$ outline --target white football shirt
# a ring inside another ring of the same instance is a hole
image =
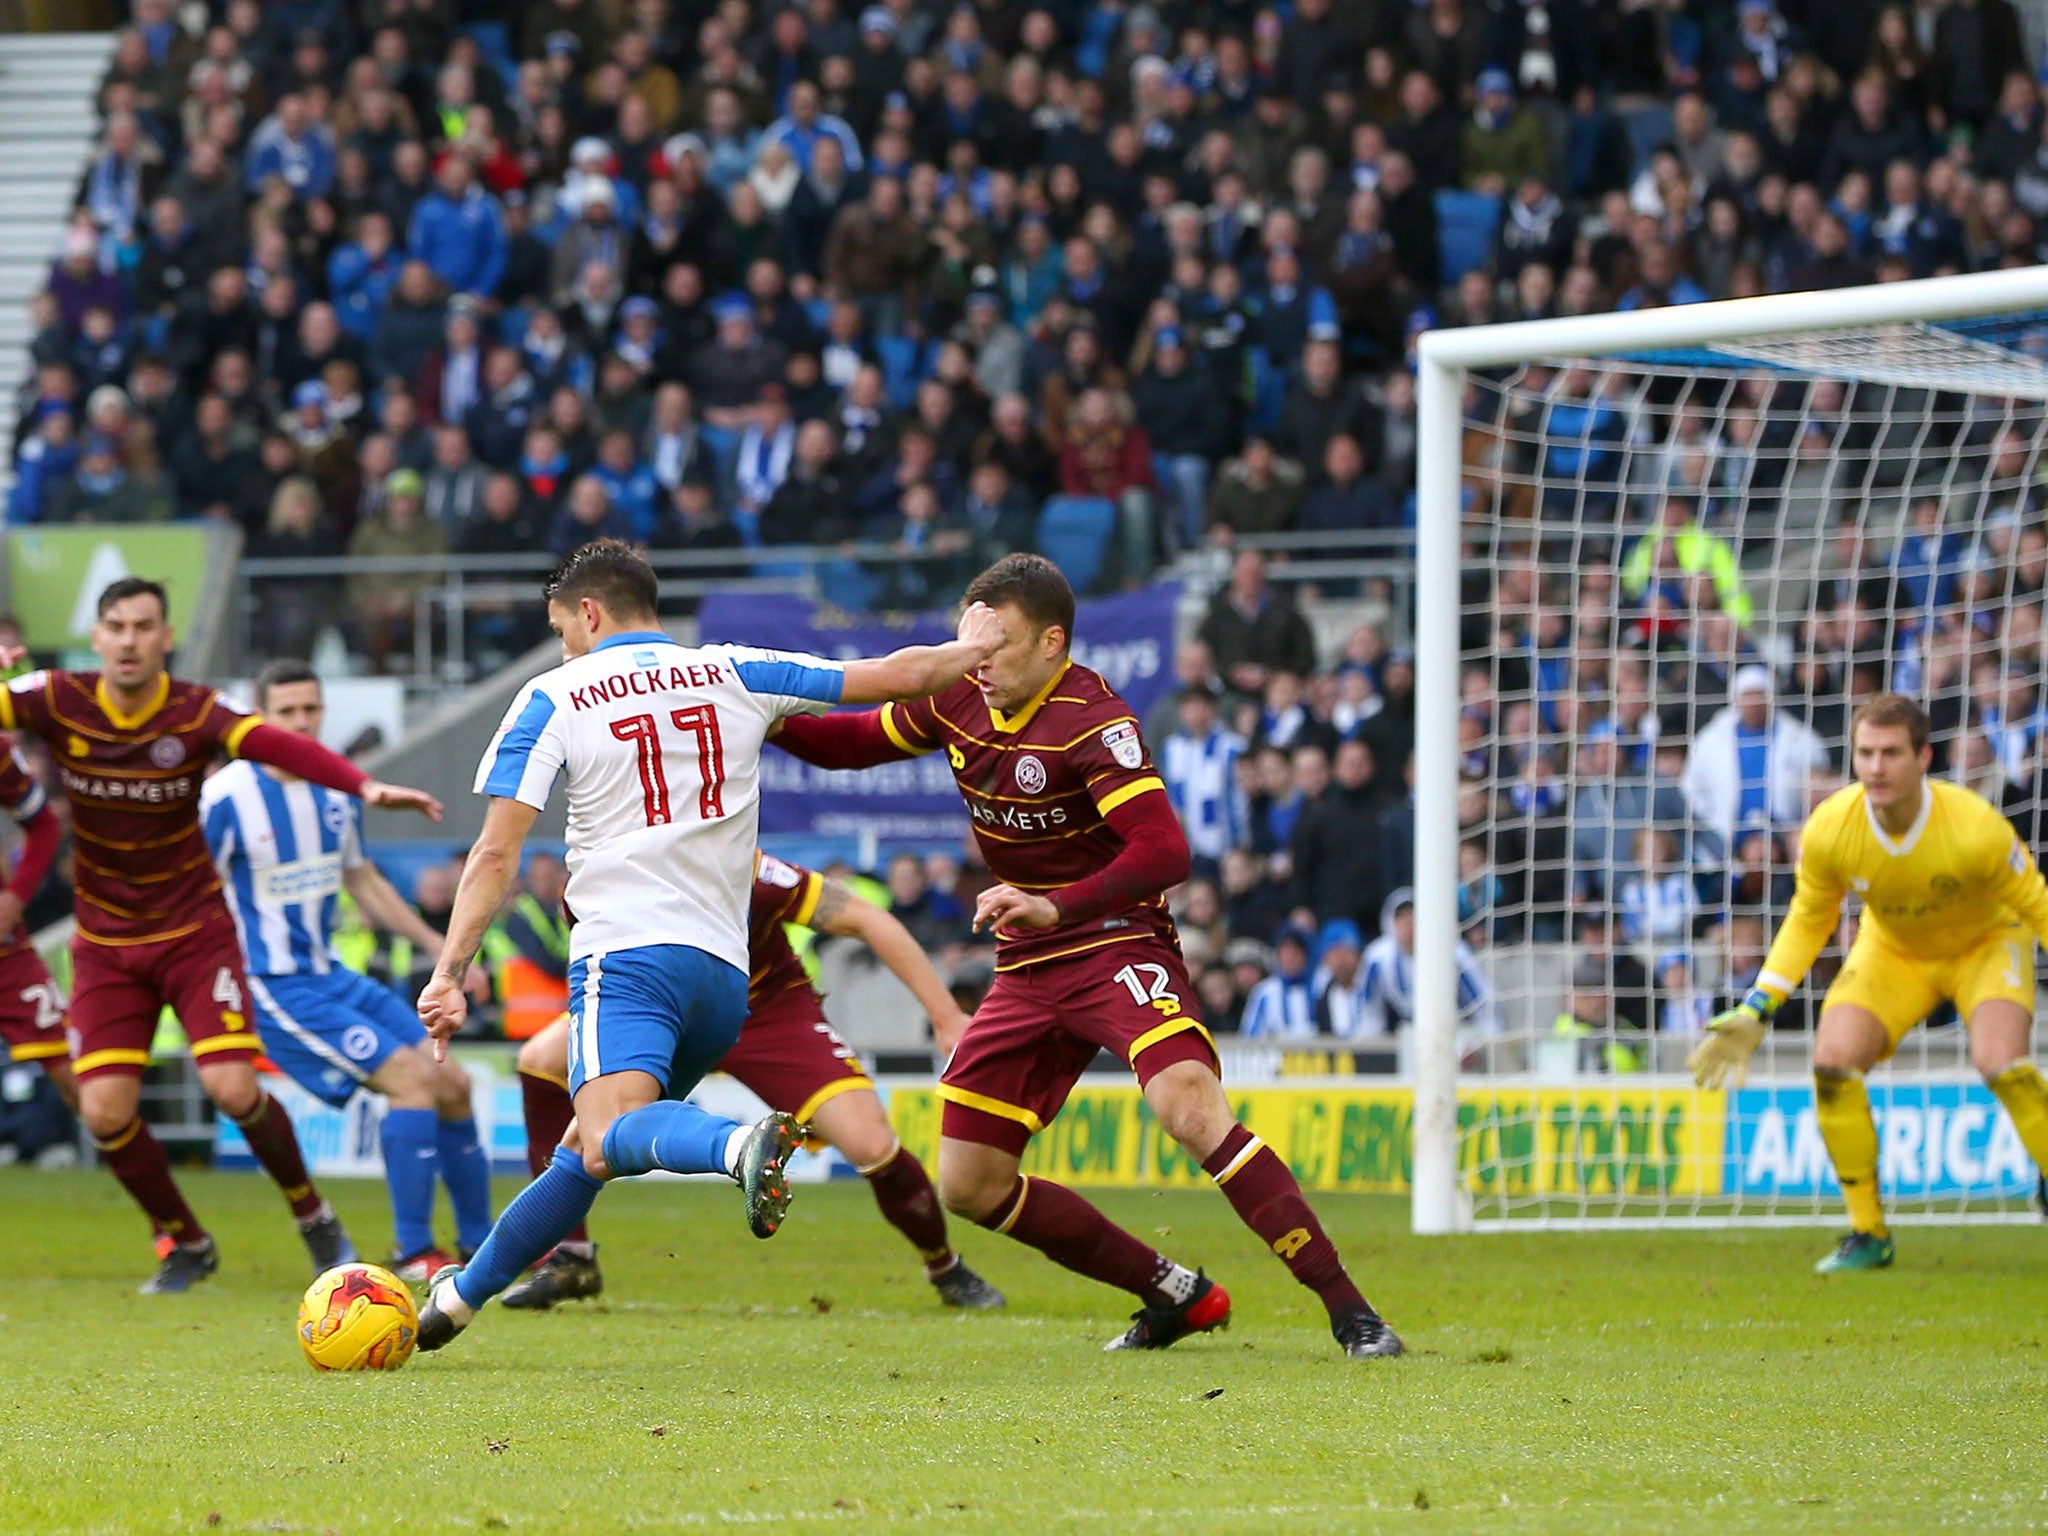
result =
[[[649,945],[688,944],[748,970],[747,923],[758,829],[760,752],[773,722],[796,713],[824,713],[840,700],[845,679],[842,664],[817,657],[734,646],[684,647],[656,630],[618,635],[528,683],[513,701],[476,775],[476,791],[543,809],[558,774],[566,777],[571,959]]]

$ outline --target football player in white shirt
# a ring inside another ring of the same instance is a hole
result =
[[[628,544],[601,539],[568,555],[544,585],[550,625],[562,637],[565,662],[521,689],[478,769],[477,790],[492,797],[482,832],[466,863],[435,974],[419,998],[419,1017],[439,1043],[461,1026],[467,1011],[460,981],[519,868],[522,844],[558,775],[567,778],[570,949],[570,1084],[578,1117],[550,1167],[508,1206],[471,1262],[438,1276],[420,1318],[419,1347],[437,1350],[585,1217],[605,1179],[653,1171],[727,1174],[743,1186],[751,1230],[772,1236],[790,1201],[784,1166],[801,1133],[792,1117],[777,1113],[749,1129],[680,1100],[735,1042],[747,1009],[749,907],[758,821],[760,751],[771,727],[787,715],[927,696],[976,669],[1002,642],[1001,622],[982,604],[967,610],[956,641],[848,663],[733,646],[681,647],[658,628],[654,571]]]

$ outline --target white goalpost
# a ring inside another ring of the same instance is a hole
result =
[[[2048,833],[2048,266],[1858,288],[1427,333],[1419,341],[1412,1224],[1415,1231],[1841,1222],[1841,1203],[1811,1118],[1810,1045],[1829,957],[1785,1011],[1742,1090],[1698,1093],[1681,1066],[1701,1021],[1754,967],[1788,895],[1799,820],[1843,778],[1846,718],[1858,697],[1893,688],[1930,707],[1942,772],[1999,800],[2027,837]],[[1961,1029],[1937,1013],[1871,1078],[1887,1203],[1898,1222],[2030,1220],[2035,1171],[1970,1064]],[[1494,995],[1482,1014],[1460,981],[1476,967]]]

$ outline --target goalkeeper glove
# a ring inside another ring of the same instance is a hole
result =
[[[1778,1004],[1774,996],[1757,987],[1735,1008],[1722,1013],[1709,1022],[1706,1036],[1688,1057],[1687,1065],[1700,1088],[1741,1087],[1745,1082],[1750,1059],[1760,1043]]]

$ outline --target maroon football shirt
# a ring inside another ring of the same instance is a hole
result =
[[[219,880],[201,829],[197,806],[207,764],[222,750],[232,754],[260,719],[229,705],[215,689],[163,676],[153,700],[133,715],[120,714],[96,672],[37,671],[14,680],[0,693],[0,728],[34,732],[50,745],[71,810],[76,849],[75,910],[82,939],[115,946],[169,941],[193,933],[211,921],[229,922]]]
[[[809,926],[825,882],[822,876],[808,869],[758,853],[749,914],[750,973],[748,1002],[750,1014],[787,993],[813,990],[812,981],[785,933],[784,924]]]
[[[944,748],[990,871],[1001,883],[1035,894],[1064,888],[1105,869],[1125,845],[1104,817],[1139,794],[1165,792],[1130,708],[1096,672],[1068,661],[1035,700],[1010,716],[990,708],[972,679],[963,679],[930,699],[887,704],[880,713],[883,730],[900,750],[918,755]],[[1107,915],[1038,931],[998,930],[997,970],[1002,971],[1138,938],[1175,936],[1163,893]]]
[[[0,740],[0,807],[17,820],[29,820],[43,805],[46,797],[41,785],[29,771],[18,750],[4,740]],[[19,922],[11,933],[0,934],[0,963],[33,948],[27,924]]]

